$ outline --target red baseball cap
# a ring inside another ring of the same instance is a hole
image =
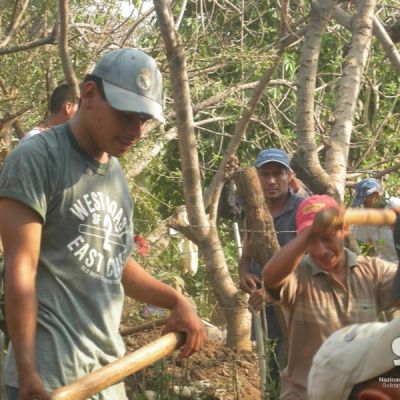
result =
[[[326,209],[333,208],[339,209],[339,206],[335,199],[327,195],[317,195],[306,198],[302,201],[299,206],[296,213],[296,220],[297,234],[298,234],[313,223],[316,214],[321,211]]]

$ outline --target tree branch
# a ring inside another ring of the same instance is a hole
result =
[[[60,23],[59,34],[59,51],[66,80],[70,88],[72,88],[74,95],[76,101],[80,95],[79,87],[74,71],[70,57],[69,53],[68,44],[68,35],[69,15],[68,0],[59,0],[59,19]]]
[[[397,73],[400,73],[400,56],[398,51],[389,34],[378,18],[379,17],[373,16],[373,32],[381,44],[384,51]],[[349,14],[344,11],[340,6],[336,6],[333,15],[336,21],[341,25],[350,30],[351,30],[352,18]]]
[[[0,56],[28,50],[48,44],[56,44],[56,35],[57,25],[56,23],[52,31],[46,37],[29,42],[16,46],[5,48],[0,48]]]
[[[171,79],[175,113],[178,132],[181,161],[183,175],[184,195],[189,221],[192,228],[196,233],[197,240],[204,240],[209,230],[209,223],[205,212],[202,194],[202,190],[196,138],[194,130],[194,125],[186,65],[186,61],[185,50],[176,31],[172,15],[166,0],[159,0],[154,2],[160,29],[162,35],[166,50]]]
[[[310,20],[301,53],[300,66],[297,81],[298,90],[297,95],[296,120],[296,127],[298,150],[293,158],[293,167],[300,179],[307,183],[314,193],[319,193],[328,192],[331,187],[330,178],[321,166],[318,156],[314,122],[314,95],[316,84],[316,78],[322,38],[337,1],[331,0],[326,1],[321,1],[317,4],[313,3],[311,9]]]
[[[3,48],[8,44],[12,37],[14,35],[20,24],[22,17],[26,10],[29,3],[29,0],[25,0],[19,13],[17,13],[17,10],[19,2],[17,1],[15,2],[14,15],[14,16],[7,31],[7,33],[4,39],[0,44],[0,48]]]
[[[343,199],[349,148],[355,110],[363,73],[367,60],[371,43],[372,36],[373,18],[376,0],[366,0],[358,3],[358,8],[354,18],[351,45],[344,64],[342,76],[339,81],[336,105],[333,114],[334,123],[329,138],[329,144],[326,155],[326,169],[340,194],[340,198]]]

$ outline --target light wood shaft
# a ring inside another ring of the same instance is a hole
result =
[[[178,348],[184,343],[185,337],[184,333],[178,333],[174,332],[165,335],[135,351],[81,378],[70,384],[57,389],[51,394],[51,400],[84,400],[105,389],[110,386],[119,382],[125,378],[168,355]]]
[[[365,225],[381,225],[386,224],[391,225],[395,223],[396,219],[396,212],[391,209],[360,208],[349,208],[345,210],[344,217],[344,222],[348,224]]]

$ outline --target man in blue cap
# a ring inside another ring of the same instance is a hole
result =
[[[278,241],[281,247],[296,236],[296,226],[295,217],[297,208],[304,198],[292,190],[291,184],[295,178],[290,163],[287,153],[280,149],[270,148],[259,151],[254,164],[258,173],[266,204],[273,219]],[[239,285],[242,290],[250,295],[249,304],[254,310],[259,310],[265,303],[265,291],[261,287],[261,267],[252,258],[247,241],[246,232],[243,239],[242,255],[239,262]],[[270,366],[272,379],[279,381],[279,367],[284,367],[285,357],[284,340],[283,333],[274,309],[272,305],[266,305],[266,312],[268,327],[268,337],[276,342],[276,350],[279,366],[273,359]],[[244,217],[240,204],[240,198],[235,205],[235,209],[229,213],[223,213],[223,216],[233,217],[237,219]],[[223,210],[222,204],[226,200],[223,198],[220,203],[219,211]],[[226,192],[221,194],[221,197],[226,196]]]
[[[5,161],[0,174],[0,233],[4,247],[6,315],[11,341],[6,360],[5,379],[8,400],[50,400],[50,392],[115,360],[124,354],[125,348],[119,331],[124,295],[171,311],[164,331],[181,331],[186,333],[186,340],[180,356],[185,357],[200,349],[205,338],[204,327],[188,300],[174,289],[150,276],[131,256],[133,248],[133,206],[128,186],[118,159],[140,140],[145,121],[152,118],[164,122],[162,107],[162,77],[154,59],[138,49],[118,49],[104,55],[83,82],[79,109],[68,123],[50,128],[45,135],[36,135],[17,146]],[[103,400],[127,400],[123,381],[106,389],[90,399]]]
[[[362,226],[356,225],[352,227],[352,232],[355,238],[360,241],[372,245],[376,256],[390,262],[398,263],[397,254],[394,245],[392,231],[391,227],[387,225],[366,225]],[[377,208],[392,207],[398,207],[400,200],[393,197],[386,199],[383,189],[379,181],[373,178],[365,178],[355,184],[355,198],[351,207]]]

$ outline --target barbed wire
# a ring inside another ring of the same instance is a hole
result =
[[[213,228],[218,230],[227,231],[232,231],[234,230],[233,226],[232,228],[228,227],[224,227],[220,225],[216,226],[212,225],[204,225],[186,224],[185,227],[200,228]],[[150,223],[155,224],[155,225],[160,223],[160,221],[144,219],[136,218],[134,218],[133,221],[134,222],[136,221],[144,223]],[[263,230],[253,230],[246,228],[241,228],[242,232],[245,233],[249,232],[254,233],[259,233],[266,232]],[[278,230],[280,231],[275,230],[276,233],[296,233],[296,230]],[[238,222],[236,221],[231,221],[234,222]]]

